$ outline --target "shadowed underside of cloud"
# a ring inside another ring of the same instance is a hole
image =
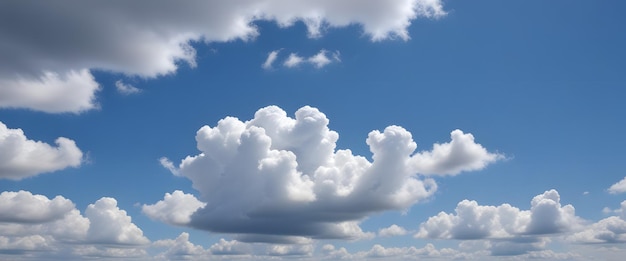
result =
[[[390,38],[409,39],[408,28],[413,20],[419,17],[441,17],[445,14],[440,0],[409,0],[387,1],[383,0],[347,1],[313,0],[301,1],[277,0],[233,1],[190,1],[183,4],[167,1],[111,1],[97,2],[71,0],[51,1],[0,1],[0,58],[0,107],[25,108],[53,113],[68,112],[78,113],[98,107],[94,96],[100,88],[90,71],[96,69],[149,78],[174,73],[181,61],[195,67],[196,50],[190,44],[196,42],[224,42],[238,39],[249,40],[260,33],[254,22],[263,20],[276,22],[280,27],[287,27],[301,21],[307,26],[310,37],[320,37],[327,28],[358,24],[373,42]],[[322,66],[326,61],[319,57],[310,61],[317,66]]]
[[[429,197],[436,191],[437,185],[433,179],[421,174],[417,171],[433,164],[444,166],[428,174],[442,174],[479,169],[496,160],[500,156],[488,152],[480,145],[474,142],[473,137],[458,130],[452,132],[452,142],[439,145],[450,148],[444,153],[414,153],[417,146],[408,131],[398,126],[389,126],[383,132],[371,131],[366,141],[373,153],[371,162],[363,156],[353,155],[351,150],[337,150],[336,145],[339,135],[328,128],[329,119],[317,109],[306,106],[297,111],[294,118],[288,117],[285,111],[275,106],[270,106],[256,111],[254,119],[244,122],[230,116],[219,121],[216,127],[203,126],[197,133],[196,140],[200,154],[184,158],[177,169],[169,160],[161,159],[162,164],[177,175],[189,178],[194,188],[200,192],[199,201],[193,196],[179,191],[165,196],[164,200],[152,205],[144,205],[143,210],[151,218],[177,225],[184,225],[216,232],[242,234],[250,236],[301,236],[315,238],[354,238],[372,237],[373,233],[363,233],[357,222],[373,213],[389,210],[403,210]],[[180,209],[177,213],[191,214],[188,219],[168,214],[168,210]],[[450,160],[451,156],[470,160]],[[467,147],[476,147],[481,149],[467,151]]]
[[[37,175],[42,173],[51,172],[71,167],[78,167],[82,162],[83,154],[73,140],[61,137],[56,140],[57,147],[50,146],[49,144],[38,141],[29,140],[21,129],[10,129],[0,121],[0,179],[8,179],[17,180]]]

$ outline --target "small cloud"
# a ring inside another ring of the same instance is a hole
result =
[[[608,192],[611,194],[618,194],[626,192],[626,178],[625,176],[622,180],[614,184],[610,187],[609,186]]]
[[[266,60],[262,65],[262,68],[267,70],[272,69],[272,65],[276,59],[278,54],[280,51],[280,49],[277,49],[279,50],[270,51]]]
[[[159,159],[159,163],[165,168],[175,175],[178,175],[178,170],[170,160],[166,157],[162,157]]]
[[[318,53],[314,55],[307,58],[300,56],[296,53],[291,53],[288,57],[283,63],[284,66],[290,68],[296,67],[303,63],[307,63],[312,65],[318,69],[322,68],[332,63],[337,62],[341,62],[340,55],[340,51],[330,52],[322,48]],[[277,55],[280,50],[276,50],[269,53],[266,62],[262,66],[262,68],[267,69],[271,69],[273,63],[277,57]]]
[[[378,233],[379,235],[380,236],[384,237],[399,236],[405,235],[408,233],[406,229],[395,224],[392,225],[386,228],[380,229]]]
[[[304,60],[305,59],[295,53],[291,53],[287,59],[283,64],[285,66],[289,68],[297,67],[300,63],[301,64]]]
[[[142,90],[135,87],[129,84],[124,83],[122,80],[119,80],[115,82],[115,85],[118,92],[124,95],[139,94]]]
[[[583,191],[583,195],[588,195],[589,193],[589,191],[585,191],[584,193]]]
[[[323,49],[319,51],[320,52],[313,56],[307,59],[307,61],[313,64],[318,69],[323,67],[331,63],[332,62],[326,55],[327,51]]]

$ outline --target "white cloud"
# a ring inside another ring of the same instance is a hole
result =
[[[266,60],[262,65],[262,68],[268,70],[272,68],[272,65],[277,58],[278,54],[281,51],[279,50],[275,50],[268,53],[268,56]]]
[[[122,80],[119,80],[115,82],[115,85],[118,92],[124,95],[128,95],[140,93],[142,90],[135,87],[129,84],[124,83]]]
[[[373,155],[372,163],[364,157],[353,155],[350,150],[336,150],[337,133],[328,128],[329,120],[319,110],[306,106],[295,112],[295,119],[287,116],[286,112],[274,105],[258,110],[252,120],[244,122],[232,117],[227,117],[219,121],[216,127],[203,126],[197,133],[196,140],[200,154],[186,157],[174,171],[176,175],[187,177],[192,181],[192,185],[200,194],[199,201],[207,203],[191,215],[188,226],[216,232],[240,234],[255,236],[301,236],[313,238],[371,238],[375,234],[361,231],[358,222],[372,213],[390,210],[403,210],[431,196],[436,190],[437,186],[434,180],[420,176],[414,170],[416,145],[408,131],[398,126],[387,127],[383,132],[371,131],[366,141]],[[179,202],[172,200],[168,203],[162,201],[148,207]],[[197,199],[186,198],[193,203]]]
[[[296,67],[303,63],[308,63],[312,65],[318,69],[322,68],[334,62],[341,62],[339,50],[332,53],[330,59],[327,54],[330,53],[323,49],[316,54],[307,58],[300,56],[295,53],[291,53],[288,57],[283,63],[284,67],[292,68]],[[276,58],[274,51],[269,54],[267,61],[262,66],[266,69],[271,68],[271,64]],[[269,67],[266,68],[267,63]]]
[[[178,171],[177,169],[171,161],[165,157],[161,157],[159,160],[160,165],[167,169],[172,173],[178,176]]]
[[[57,147],[53,147],[43,142],[30,140],[26,137],[21,129],[10,129],[0,121],[0,178],[17,180],[43,173],[57,171],[69,167],[77,167],[81,164],[83,155],[73,140],[62,137],[56,139]]]
[[[283,65],[289,68],[297,67],[299,65],[303,62],[304,62],[304,58],[292,52],[284,62]]]
[[[118,1],[98,3],[68,0],[54,3],[45,2],[29,3],[23,1],[11,2],[0,2],[0,14],[4,22],[0,24],[0,37],[3,41],[0,52],[3,62],[0,66],[0,107],[26,108],[53,113],[64,112],[80,112],[98,107],[94,97],[99,88],[90,70],[102,70],[149,78],[174,73],[181,61],[196,67],[196,52],[190,43],[197,42],[224,42],[239,39],[251,39],[259,34],[255,21],[274,21],[284,28],[300,21],[306,24],[310,37],[319,37],[325,29],[343,27],[356,24],[361,26],[365,35],[376,41],[392,38],[409,39],[408,28],[413,20],[419,17],[440,17],[445,15],[441,0],[402,0],[391,3],[385,0],[349,1],[323,1],[311,0],[294,2],[282,0],[232,1],[225,2],[199,1],[183,5],[169,2],[137,1]]]
[[[415,236],[419,238],[466,239],[509,239],[520,238],[525,236],[554,234],[576,230],[582,225],[583,221],[575,215],[574,207],[570,205],[561,206],[559,193],[555,190],[550,190],[533,198],[530,210],[520,210],[507,204],[496,206],[480,206],[476,201],[462,200],[455,209],[456,214],[449,214],[441,212],[420,225],[419,231]]]
[[[311,245],[269,245],[268,248],[267,254],[271,256],[312,256],[313,251],[315,246]]]
[[[0,251],[17,251],[27,253],[36,259],[44,257],[59,256],[61,260],[63,255],[80,256],[125,257],[146,255],[143,247],[150,242],[138,227],[131,222],[131,218],[122,210],[118,208],[115,200],[111,198],[103,198],[88,206],[83,217],[71,201],[60,196],[50,199],[42,195],[34,195],[26,191],[19,192],[3,192],[0,196]]]
[[[404,235],[408,233],[404,228],[399,226],[395,224],[394,224],[390,226],[389,227],[380,229],[378,233],[378,235],[383,237],[400,236]]]
[[[232,240],[228,241],[224,239],[220,239],[217,243],[213,244],[208,250],[214,255],[248,255],[252,254],[252,249],[248,244],[240,242],[236,240]]]
[[[72,112],[77,113],[98,108],[98,105],[95,100],[95,93],[101,88],[87,69],[82,69],[58,72],[44,71],[45,70],[51,70],[41,68],[39,74],[31,77],[23,76],[13,76],[4,74],[11,74],[13,68],[4,68],[10,70],[4,73],[0,65],[0,108],[28,108],[34,110],[52,113]],[[20,71],[14,71],[13,74],[19,75]],[[0,54],[7,50],[0,49]]]
[[[620,214],[617,216],[612,216],[601,220],[588,226],[583,230],[567,237],[568,240],[577,243],[591,244],[600,243],[626,243],[626,200],[620,203],[620,208],[611,212]]]
[[[322,247],[322,251],[326,259],[357,260],[367,260],[371,259],[378,260],[421,260],[426,258],[430,260],[434,258],[436,260],[448,260],[461,258],[463,257],[459,251],[449,248],[437,249],[434,245],[429,243],[422,248],[410,247],[386,247],[376,244],[366,251],[362,251],[354,253],[349,253],[344,247],[337,249],[332,245],[327,244]]]
[[[623,178],[623,179],[609,187],[608,192],[612,194],[618,194],[626,192],[626,177]]]
[[[415,162],[415,171],[422,174],[449,175],[455,175],[464,171],[480,170],[489,164],[498,160],[505,159],[503,155],[489,152],[479,144],[475,142],[472,134],[465,134],[460,130],[456,129],[450,133],[452,141],[448,143],[438,144],[434,144],[432,151],[427,151],[417,154],[413,159]]]
[[[311,63],[317,68],[321,68],[331,63],[332,61],[326,55],[327,51],[325,50],[321,50],[320,52],[313,56],[307,59],[307,61]]]
[[[51,221],[62,218],[71,210],[74,209],[74,205],[71,201],[60,196],[57,196],[51,200],[44,196],[40,195],[34,195],[27,191],[12,192],[6,191],[1,193],[0,194],[0,222],[33,223],[42,223]]]
[[[190,216],[198,209],[205,206],[206,204],[199,201],[193,195],[184,193],[181,191],[177,190],[172,193],[165,193],[164,200],[152,205],[143,205],[142,210],[144,214],[153,219],[175,225],[183,225],[190,222]]]
[[[141,245],[149,243],[149,240],[143,236],[143,231],[131,222],[131,217],[127,215],[126,211],[122,210],[117,207],[117,200],[105,197],[88,206],[85,212],[85,217],[90,220],[90,225],[87,234],[87,241],[102,244],[127,245]]]
[[[177,238],[173,240],[170,239],[154,241],[153,246],[160,247],[165,247],[168,249],[166,251],[161,253],[156,256],[157,259],[173,260],[188,259],[192,259],[195,257],[200,257],[205,256],[209,253],[202,246],[196,245],[190,242],[188,233],[182,232]]]

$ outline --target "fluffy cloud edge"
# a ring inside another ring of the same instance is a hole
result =
[[[61,170],[70,167],[79,167],[83,161],[83,153],[76,145],[75,141],[62,137],[57,138],[54,143],[58,146],[54,147],[44,142],[31,140],[27,138],[21,129],[10,129],[4,123],[0,122],[0,179],[6,179],[17,180],[42,174]]]
[[[74,203],[61,196],[50,199],[43,195],[32,194],[28,191],[11,192],[7,191],[0,193],[0,209],[2,213],[0,217],[0,256],[5,252],[12,252],[23,253],[28,256],[64,259],[70,257],[85,257],[89,256],[112,257],[134,257],[146,255],[144,249],[151,242],[143,235],[143,231],[136,226],[126,212],[118,207],[116,199],[104,197],[89,205],[83,216],[75,207]]]

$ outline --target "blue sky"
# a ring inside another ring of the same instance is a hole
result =
[[[0,156],[0,259],[15,260],[45,259],[58,260],[94,258],[151,260],[276,259],[327,260],[381,258],[385,260],[515,259],[616,260],[624,254],[626,218],[625,141],[625,100],[626,37],[622,10],[625,4],[619,1],[444,1],[433,0],[361,1],[264,1],[194,2],[184,6],[166,3],[108,3],[8,1],[0,5]]]

